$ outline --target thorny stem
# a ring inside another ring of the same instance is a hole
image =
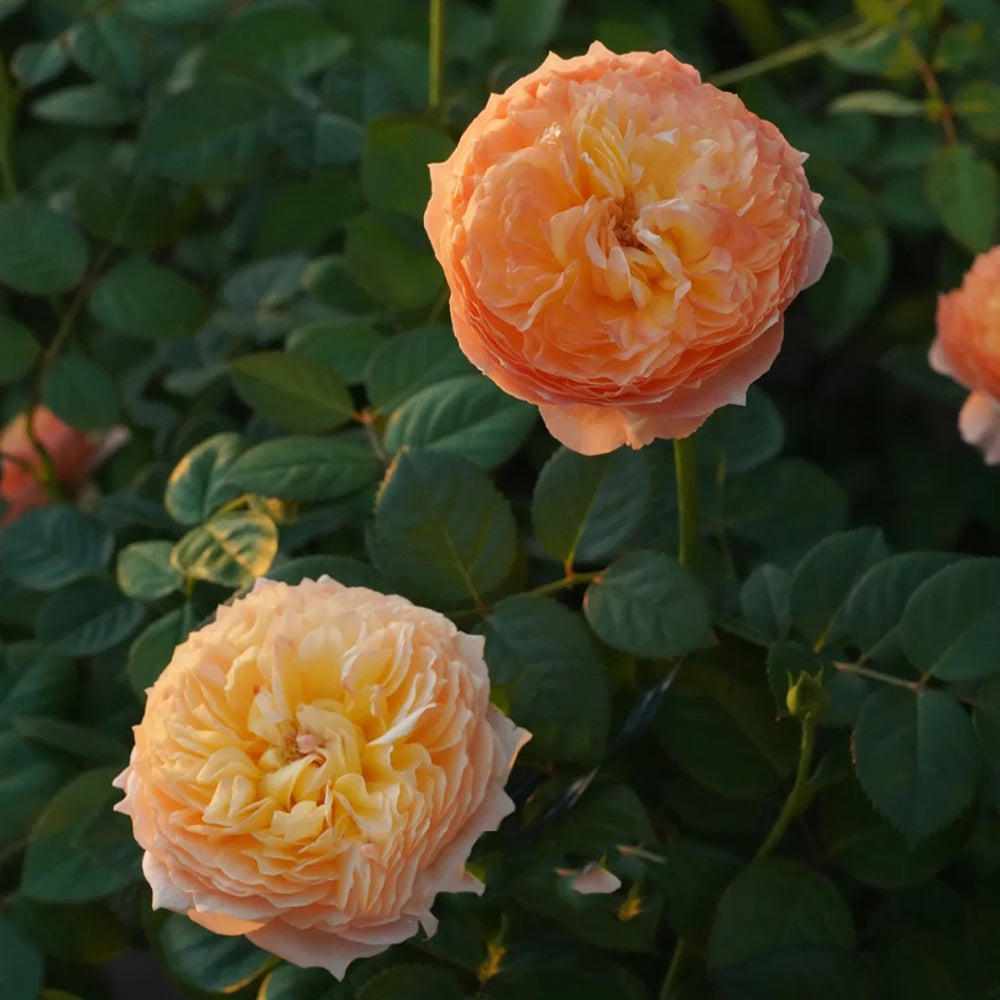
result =
[[[924,686],[923,681],[919,680],[912,681],[868,668],[858,663],[849,663],[837,662],[833,664],[837,670],[856,674],[883,683],[904,687],[918,693]]]

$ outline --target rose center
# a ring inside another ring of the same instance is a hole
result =
[[[633,194],[628,190],[623,197],[616,202],[616,209],[612,217],[611,231],[618,244],[624,248],[638,248],[642,245],[635,235],[634,226],[638,219],[638,213]]]

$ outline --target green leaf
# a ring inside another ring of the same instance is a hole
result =
[[[754,862],[736,877],[720,899],[711,930],[708,957],[709,969],[721,970],[767,954],[798,946],[823,945],[850,951],[856,946],[856,934],[850,911],[834,884],[822,874],[801,862],[781,859]]]
[[[49,803],[32,828],[22,876],[21,892],[27,897],[45,902],[62,903],[82,902],[107,896],[132,882],[139,875],[140,851],[133,839],[130,822],[125,816],[112,812],[112,805],[121,795],[110,784],[119,769],[102,767],[80,775],[59,791]]]
[[[564,565],[598,563],[620,552],[634,535],[646,511],[650,489],[648,468],[640,453],[626,447],[611,453],[592,457],[583,456],[561,447],[552,455],[539,474],[532,500],[532,519],[539,543],[546,552]]]
[[[893,943],[883,963],[883,973],[889,997],[904,997],[908,1000],[960,1000],[965,997],[989,995],[968,990],[967,960],[959,941],[950,935],[923,932],[909,935]]]
[[[174,544],[166,540],[148,540],[133,543],[119,552],[117,564],[117,580],[119,587],[127,596],[148,601],[154,600],[180,589],[184,579],[170,563],[170,554]]]
[[[106,905],[95,902],[72,905],[47,904],[19,897],[15,901],[12,909],[17,920],[28,929],[47,955],[63,962],[100,965],[125,951],[130,945],[128,934]],[[45,1000],[44,992],[38,1000]],[[0,989],[3,982],[0,976]]]
[[[957,93],[952,103],[952,111],[977,135],[989,142],[1000,140],[1000,85],[988,80],[977,80],[964,85]]]
[[[38,637],[58,651],[78,656],[91,655],[110,649],[130,636],[141,623],[145,608],[137,601],[124,598],[116,586],[103,578],[79,579],[52,593],[41,607],[36,625]]]
[[[0,965],[0,995],[9,1000],[35,1000],[44,983],[45,973],[44,958],[32,939],[6,914],[0,912],[0,954],[4,954],[4,960]]]
[[[1000,678],[995,678],[982,686],[975,694],[972,716],[973,725],[979,745],[987,762],[994,771],[1000,772]]]
[[[39,347],[30,330],[20,323],[6,316],[0,315],[0,385],[8,384],[17,381],[31,369],[39,353]]]
[[[709,995],[723,997],[727,1000],[759,1000],[763,997],[776,1000],[797,1000],[805,996],[812,1000],[881,1000],[882,995],[877,990],[869,966],[856,954],[841,948],[825,945],[804,945],[772,951],[743,963],[712,972],[711,979],[716,985],[716,992]]]
[[[122,0],[122,7],[130,15],[140,20],[156,25],[170,26],[184,24],[204,19],[221,12],[229,6],[230,0]]]
[[[409,398],[393,414],[386,427],[383,443],[392,455],[405,447],[422,448],[457,455],[487,470],[503,463],[516,453],[536,422],[537,410],[528,404],[509,396],[482,375],[465,375],[428,386]]]
[[[105,368],[79,352],[69,352],[59,356],[47,374],[43,387],[43,402],[65,422],[80,430],[102,430],[110,428],[118,418],[121,404],[120,385]]]
[[[1000,633],[1000,559],[964,559],[938,571],[915,591],[905,606],[900,627],[902,647],[911,663],[923,674],[931,674],[943,680],[954,681],[993,676],[1000,672],[1000,659],[996,654]]]
[[[260,976],[275,960],[272,956],[251,944],[244,936],[223,936],[212,933],[180,914],[170,913],[163,920],[156,931],[156,941],[163,961],[170,971],[185,983],[202,991],[232,993]]]
[[[338,1000],[340,993],[340,984],[323,968],[302,969],[286,963],[283,963],[268,975],[261,985],[256,1000]]]
[[[740,593],[740,603],[743,616],[751,627],[756,630],[765,641],[781,639],[786,636],[791,626],[790,591],[790,575],[785,569],[771,564],[763,564],[755,569],[745,580]]]
[[[270,148],[269,117],[273,97],[268,90],[234,79],[220,79],[197,83],[191,87],[169,96],[152,115],[139,138],[137,153],[137,167],[181,183],[220,183],[236,181],[250,176],[260,169]]]
[[[138,258],[131,258],[116,265],[99,281],[90,299],[90,309],[94,318],[123,336],[157,340],[172,340],[192,334],[204,323],[208,314],[208,302],[196,286],[176,273]]]
[[[128,760],[128,750],[117,740],[101,730],[51,718],[22,716],[14,720],[12,728],[19,735],[31,742],[98,764],[114,763],[123,766]]]
[[[24,196],[0,205],[0,281],[17,291],[31,295],[47,295],[71,290],[81,281],[87,262],[87,245],[80,233],[69,221],[53,212],[41,202]]]
[[[487,980],[481,993],[485,1000],[608,1000],[612,998],[624,1000],[639,1000],[645,996],[640,984],[623,970],[609,963],[589,968],[593,961],[586,959],[572,964],[550,955],[547,961],[540,956],[532,964],[505,970]]]
[[[699,463],[709,465],[715,474],[720,469],[730,475],[748,471],[777,455],[783,446],[785,434],[782,419],[775,405],[762,390],[752,385],[748,391],[745,406],[729,405],[721,407],[712,414],[698,432],[697,452]]]
[[[293,300],[301,291],[304,274],[309,260],[299,252],[254,261],[234,272],[223,285],[222,296],[226,303],[238,309],[250,311],[275,309]]]
[[[920,117],[926,114],[926,105],[924,101],[909,98],[894,91],[880,90],[858,90],[841,95],[829,104],[828,111],[833,114],[858,113],[898,117]]]
[[[72,703],[76,693],[75,668],[70,660],[35,642],[8,643],[0,653],[0,726],[11,723],[19,717],[46,715],[56,716],[65,713]]]
[[[592,638],[577,614],[549,598],[520,595],[502,600],[476,629],[487,637],[485,656],[493,684],[503,686],[510,699],[509,716],[533,734],[525,753],[530,758],[545,760],[597,760],[605,749],[610,721],[610,701],[603,665]]]
[[[109,563],[114,547],[114,538],[101,524],[74,507],[60,505],[34,508],[0,531],[0,570],[12,580],[31,590],[55,590],[81,577],[101,570]]]
[[[393,593],[392,586],[380,572],[368,564],[346,556],[330,555],[307,555],[273,566],[266,574],[267,579],[295,585],[305,579],[317,580],[322,576],[328,576],[346,587],[363,587],[387,594]]]
[[[955,822],[916,843],[910,842],[875,810],[858,783],[853,778],[825,790],[819,798],[819,828],[827,857],[852,878],[864,884],[890,890],[896,890],[926,881],[944,867],[964,847],[972,830],[977,810],[969,809]]]
[[[651,873],[664,888],[667,916],[673,931],[687,941],[694,940],[700,944],[706,944],[714,913],[723,891],[744,866],[740,859],[728,851],[692,840],[680,840],[662,849],[663,867],[653,867]]]
[[[794,771],[798,755],[798,728],[789,720],[777,721],[772,697],[762,678],[745,678],[734,671],[728,657],[720,657],[721,663],[696,660],[681,670],[661,708],[656,723],[656,732],[662,746],[684,771],[705,787],[723,796],[735,798],[758,798],[772,791]]]
[[[503,49],[521,53],[530,53],[545,46],[555,34],[567,0],[495,0],[494,8],[497,31]]]
[[[951,697],[936,690],[923,690],[917,693],[886,686],[872,694],[862,706],[853,738],[853,753],[858,780],[871,801],[911,842],[917,842],[955,820],[974,797],[979,779],[979,754],[968,715]]]
[[[369,203],[378,210],[389,210],[422,219],[430,194],[430,180],[427,164],[447,160],[454,148],[454,142],[445,132],[417,122],[383,119],[369,125],[366,131],[364,148],[360,169],[362,189]]]
[[[171,472],[164,496],[164,504],[168,512],[179,522],[186,525],[201,523],[222,505],[239,496],[239,490],[225,483],[225,474],[244,446],[236,433],[222,433],[209,438],[190,450]]]
[[[388,339],[372,357],[367,377],[368,397],[380,411],[389,414],[424,388],[453,378],[472,374],[473,370],[461,351],[450,328],[442,326],[427,326]]]
[[[289,82],[300,80],[334,64],[347,52],[350,43],[347,37],[335,31],[318,9],[296,3],[278,2],[244,8],[224,21],[207,46],[204,64],[206,68],[226,70],[249,70],[266,73]]]
[[[877,660],[888,659],[898,647],[900,626],[905,606],[913,593],[933,574],[959,557],[951,554],[938,552],[910,552],[889,557],[867,570],[850,593],[838,628],[859,647],[862,653]]]
[[[925,177],[926,195],[951,236],[973,253],[984,252],[994,244],[998,214],[1000,210],[1000,182],[996,169],[991,162],[978,156],[974,148],[966,144],[953,144],[940,147],[929,165]]]
[[[886,287],[891,268],[891,245],[885,229],[876,224],[844,226],[837,234],[837,251],[824,273],[824,281],[809,291],[805,298],[817,327],[818,340],[823,348],[830,348],[840,343],[860,326],[878,301]],[[883,192],[883,206],[888,197]]]
[[[404,310],[418,310],[429,306],[439,294],[443,283],[442,273],[422,230],[414,231],[370,214],[356,216],[347,227],[345,254],[349,271],[358,284],[374,299]]]
[[[729,482],[723,504],[723,524],[736,534],[763,547],[776,555],[796,554],[826,535],[841,529],[846,519],[846,499],[837,484],[814,465],[795,459],[781,459],[734,478]]]
[[[513,516],[506,501],[481,471],[462,459],[441,452],[407,451],[396,457],[380,489],[375,511],[374,548],[380,565],[392,576],[420,595],[447,602],[478,601],[501,583],[513,564],[518,542]]]
[[[685,654],[714,643],[709,607],[703,589],[691,573],[674,559],[653,551],[637,551],[628,554],[615,561],[590,584],[584,598],[584,613],[593,630],[603,641],[616,648],[644,657],[663,658]]]
[[[140,178],[108,164],[101,164],[99,168],[81,178],[75,189],[75,206],[81,222],[92,235],[101,240],[124,247],[148,250],[172,241],[181,222],[186,220],[195,206],[194,199],[187,198],[165,182],[150,178]]]
[[[31,109],[33,116],[47,122],[58,124],[98,128],[109,128],[125,124],[138,116],[139,109],[130,99],[100,83],[70,86],[47,94],[33,103]]]
[[[300,437],[286,437],[266,441],[245,451],[227,467],[219,485],[237,494],[247,493],[300,501],[330,500],[353,493],[376,482],[379,472],[379,464],[370,448],[358,443],[330,438]]]
[[[401,964],[374,975],[357,991],[357,1000],[463,1000],[467,995],[455,971],[439,966]]]
[[[21,45],[15,50],[10,63],[11,74],[26,90],[39,86],[59,76],[67,66],[69,59],[65,43],[61,37],[46,41],[29,41]]]
[[[385,337],[370,326],[367,322],[348,319],[329,319],[312,322],[293,330],[287,340],[287,350],[316,359],[336,371],[347,384],[359,384],[364,382],[370,361],[386,341]]]
[[[278,545],[277,529],[272,519],[262,513],[253,511],[241,511],[217,515],[191,531],[176,544],[171,555],[171,562],[185,577],[204,580],[230,587],[242,586],[265,574],[273,561]]]
[[[79,22],[73,27],[70,39],[70,46],[74,60],[78,66],[91,76],[114,88],[133,91],[141,86],[143,79],[143,56],[137,36],[132,32],[130,23],[116,11]]]
[[[128,679],[133,689],[140,698],[144,698],[146,689],[152,686],[172,657],[176,647],[187,638],[194,624],[194,616],[189,603],[169,612],[146,627],[136,638],[129,649],[127,664]]]
[[[831,631],[856,580],[867,570],[887,557],[889,553],[882,532],[874,528],[860,528],[829,536],[807,553],[799,563],[791,579],[790,608],[793,623],[803,636],[818,647],[835,638]]]
[[[310,358],[290,352],[270,351],[242,356],[230,364],[236,389],[247,403],[273,423],[297,432],[308,433],[332,430],[350,420],[355,410],[348,389],[334,370]]]
[[[22,738],[12,731],[0,729],[0,843],[7,845],[16,843],[26,836],[40,811],[57,791],[78,769],[64,754],[51,752]],[[0,982],[4,967],[0,964]]]

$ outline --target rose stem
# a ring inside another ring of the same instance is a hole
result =
[[[674,439],[674,453],[676,474],[679,527],[679,560],[682,565],[690,569],[694,567],[697,561],[699,540],[699,528],[696,465],[696,459],[693,436]]]
[[[429,106],[432,111],[437,112],[441,105],[444,56],[444,10],[445,0],[430,0],[429,74]]]

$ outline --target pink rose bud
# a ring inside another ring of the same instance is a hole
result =
[[[697,71],[666,52],[616,55],[595,41],[586,55],[566,60],[551,53],[540,68],[489,100],[445,163],[431,165],[432,194],[423,221],[450,288],[452,321],[460,346],[474,364],[509,394],[538,405],[549,431],[568,448],[589,455],[691,434],[714,410],[729,403],[744,403],[747,387],[771,366],[782,342],[783,312],[798,292],[818,279],[831,253],[831,240],[801,166],[806,157],[792,148],[775,126],[752,115],[736,96],[701,82]]]
[[[483,639],[459,632],[447,618],[399,597],[343,586],[327,577],[293,586],[260,579],[250,595],[218,610],[216,620],[188,636],[150,691],[129,765],[114,782],[126,795],[116,808],[130,816],[155,906],[180,911],[216,934],[239,935],[299,966],[321,966],[340,978],[352,960],[375,954],[423,929],[430,936],[437,926],[430,908],[438,892],[482,892],[482,884],[464,869],[473,843],[514,810],[503,784],[527,734],[491,705]]]
[[[36,437],[49,456],[57,483],[73,489],[81,487],[90,473],[128,435],[122,428],[99,434],[87,433],[74,429],[45,407],[39,407],[34,412],[33,429]],[[42,460],[28,435],[28,416],[24,412],[0,431],[0,495],[7,504],[0,523],[9,523],[28,510],[49,503],[49,495],[41,481]]]

